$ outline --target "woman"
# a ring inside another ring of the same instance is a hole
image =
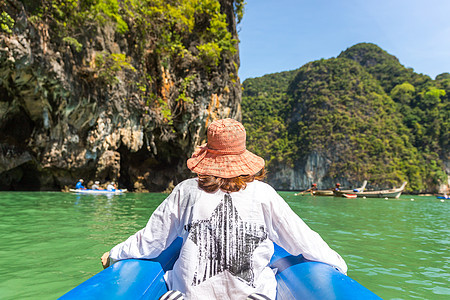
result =
[[[198,174],[197,178],[189,179],[178,184],[164,202],[155,210],[145,228],[135,234],[103,255],[102,262],[107,267],[108,260],[115,261],[130,258],[154,258],[170,245],[177,236],[183,237],[183,243],[179,257],[172,271],[168,271],[165,278],[169,289],[180,291],[186,299],[247,299],[259,299],[251,295],[259,294],[269,299],[275,299],[277,282],[273,271],[268,265],[274,251],[273,241],[294,255],[302,254],[305,258],[330,264],[345,274],[348,269],[343,259],[326,244],[318,234],[310,229],[290,208],[271,186],[261,181],[264,176],[264,159],[246,150],[246,133],[241,123],[232,119],[223,119],[212,122],[207,131],[208,143],[199,148],[187,162],[188,168]]]

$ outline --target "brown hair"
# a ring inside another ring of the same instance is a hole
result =
[[[247,183],[257,180],[261,181],[265,178],[266,174],[264,166],[259,172],[253,175],[241,175],[236,177],[230,178],[222,178],[211,175],[204,175],[198,174],[198,183],[199,187],[205,191],[210,193],[215,192],[220,189],[227,192],[236,192],[242,189],[246,189]]]

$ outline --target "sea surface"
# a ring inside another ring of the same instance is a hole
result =
[[[100,256],[112,247],[146,225],[150,215],[167,195],[152,193],[140,194],[130,193],[108,197],[54,192],[0,192],[0,299],[56,299],[95,274],[101,271]],[[348,275],[384,299],[450,299],[450,200],[442,202],[435,197],[402,195],[400,199],[393,200],[377,199],[351,199],[328,197],[295,196],[293,192],[280,192],[281,195],[312,229],[318,232],[346,261],[349,267]]]

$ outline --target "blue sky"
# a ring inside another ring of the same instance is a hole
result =
[[[450,0],[251,0],[247,0],[243,21],[238,25],[240,44],[240,54],[241,64],[239,74],[242,83],[246,78],[262,76],[266,74],[296,69],[310,61],[338,56],[340,52],[360,42],[370,42],[376,44],[389,53],[397,57],[404,66],[413,68],[416,72],[428,75],[433,78],[440,73],[450,72]]]

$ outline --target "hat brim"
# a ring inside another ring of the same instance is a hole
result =
[[[187,160],[187,165],[190,170],[198,174],[205,175],[211,175],[222,178],[231,178],[243,175],[253,175],[259,172],[265,166],[264,159],[245,149],[245,152],[241,154],[237,154],[221,155],[208,152],[203,156],[193,157]]]

